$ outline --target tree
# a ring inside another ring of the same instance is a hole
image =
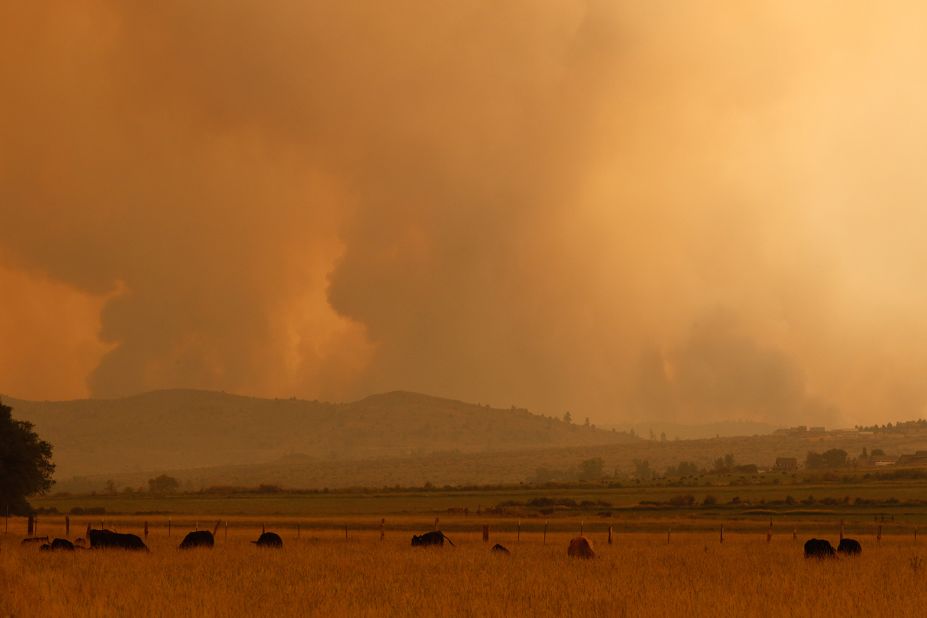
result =
[[[647,481],[653,477],[653,473],[648,460],[633,459],[633,463],[635,471],[634,476],[640,480]]]
[[[833,468],[838,468],[845,467],[847,463],[847,454],[845,450],[841,449],[829,449],[823,453],[819,453],[812,451],[808,452],[806,458],[806,468],[812,469]]]
[[[105,484],[104,490],[106,494],[111,496],[116,495],[117,491],[116,483],[112,480],[108,480]]]
[[[42,441],[34,431],[32,423],[13,420],[11,408],[0,403],[0,509],[5,513],[21,515],[27,514],[32,510],[26,498],[31,495],[45,493],[53,483],[51,478],[54,471],[54,465],[51,461],[52,447],[48,442]]]
[[[568,411],[566,411],[563,416],[563,421],[568,424],[572,423],[573,419],[572,414]]]
[[[604,474],[604,462],[602,458],[597,457],[580,462],[579,473],[580,480],[596,480],[601,479]]]
[[[735,466],[735,457],[729,453],[715,460],[713,468],[715,472],[721,473],[722,472],[730,472]]]
[[[179,481],[175,478],[163,474],[155,478],[148,480],[149,492],[153,493],[162,494],[176,492],[179,487]]]

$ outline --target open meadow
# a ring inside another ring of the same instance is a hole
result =
[[[0,535],[0,616],[248,616],[610,616],[922,616],[927,600],[927,538],[915,542],[911,535],[885,534],[879,542],[864,530],[847,531],[863,541],[862,557],[819,561],[802,558],[802,541],[810,535],[776,530],[769,543],[761,530],[727,533],[722,544],[717,530],[664,533],[616,532],[609,546],[606,526],[585,524],[598,555],[590,561],[568,558],[566,548],[576,521],[560,521],[547,533],[511,522],[494,526],[490,543],[483,543],[480,527],[457,519],[442,524],[455,547],[411,548],[409,530],[432,528],[423,517],[398,519],[381,533],[374,521],[352,518],[346,532],[316,521],[296,530],[292,518],[262,520],[269,530],[280,530],[285,544],[282,550],[259,549],[249,542],[257,538],[261,524],[253,518],[223,518],[213,550],[176,550],[191,521],[173,524],[170,537],[165,528],[152,526],[148,542],[150,554],[108,550],[44,553],[34,545],[20,546],[20,534]],[[141,534],[142,517],[108,520],[106,526]],[[47,518],[39,530],[40,535],[63,536],[62,518]],[[507,557],[492,555],[488,547],[499,541],[513,552]],[[84,518],[72,520],[71,538],[83,534]],[[836,544],[836,530],[819,532]],[[18,531],[24,522],[12,519],[11,526]],[[199,528],[210,527],[202,518]]]

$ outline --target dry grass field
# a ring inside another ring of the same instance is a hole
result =
[[[117,551],[79,551],[72,554],[39,552],[36,546],[22,547],[16,534],[0,535],[0,615],[5,616],[491,616],[922,616],[927,603],[927,538],[915,544],[911,536],[885,536],[879,545],[870,537],[860,537],[865,548],[861,558],[808,562],[791,534],[776,535],[769,544],[759,534],[728,534],[721,545],[717,533],[699,532],[664,534],[620,533],[611,546],[599,528],[589,534],[600,555],[589,562],[566,557],[567,532],[550,532],[545,546],[541,534],[522,532],[519,543],[509,530],[492,538],[512,549],[512,557],[492,556],[476,531],[448,532],[458,546],[439,549],[411,548],[406,530],[388,530],[382,542],[376,529],[351,529],[347,541],[343,530],[303,529],[298,541],[292,529],[285,527],[283,551],[260,550],[249,543],[258,533],[250,523],[220,530],[215,550],[176,551],[183,530],[174,529],[170,539],[162,528],[151,532],[149,555]],[[39,533],[55,535],[64,532],[49,524]]]

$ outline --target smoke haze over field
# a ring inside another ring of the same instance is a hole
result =
[[[27,398],[114,396],[167,387],[212,388],[266,396],[348,399],[378,391],[405,389],[608,421],[653,418],[689,422],[736,418],[783,423],[880,422],[923,415],[927,399],[927,242],[926,115],[927,11],[921,3],[689,2],[323,2],[170,1],[135,6],[103,1],[6,3],[0,14],[0,274],[0,391]]]

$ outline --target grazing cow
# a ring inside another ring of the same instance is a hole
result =
[[[214,545],[214,534],[207,530],[202,531],[194,531],[187,534],[184,538],[179,546],[179,549],[204,548],[212,548]]]
[[[187,534],[179,545],[179,549],[204,548],[212,548],[215,543],[214,537],[219,528],[220,522],[216,522],[213,532],[207,530],[201,531],[194,531]]]
[[[411,545],[414,546],[443,546],[445,539],[453,546],[454,546],[453,542],[440,531],[433,531],[418,535],[413,535]]]
[[[273,532],[263,532],[257,541],[251,541],[259,547],[276,548],[283,548],[283,542],[280,536]]]
[[[595,552],[590,542],[585,537],[581,536],[572,539],[569,544],[568,549],[568,556],[577,558],[588,559],[595,557]]]
[[[99,530],[89,529],[87,533],[89,540],[91,549],[120,549],[129,550],[148,551],[147,547],[139,537],[133,534],[127,534],[119,533],[109,530]]]
[[[804,543],[804,554],[805,558],[816,558],[820,559],[827,558],[836,558],[836,553],[829,541],[820,539],[813,538]]]
[[[860,543],[856,539],[845,538],[840,540],[838,545],[837,552],[850,556],[861,554],[862,549]]]
[[[490,550],[493,554],[502,555],[510,555],[511,551],[506,548],[500,544],[495,544]]]
[[[75,546],[69,540],[60,538],[55,538],[50,545],[50,549],[53,551],[75,551]]]

